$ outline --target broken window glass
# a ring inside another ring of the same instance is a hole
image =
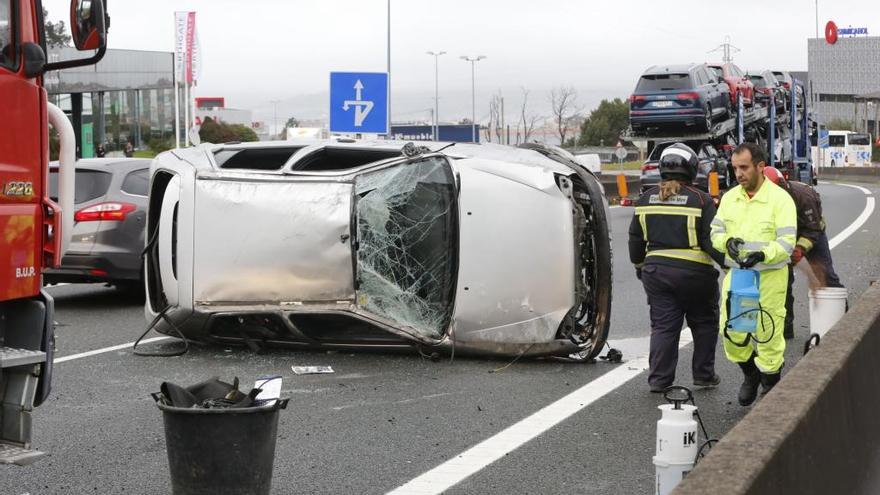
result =
[[[455,208],[456,187],[451,167],[443,157],[433,157],[418,162],[404,164],[361,176],[356,180],[357,256],[358,305],[365,310],[409,328],[423,336],[436,339],[443,336],[451,318],[457,262],[457,212]]]

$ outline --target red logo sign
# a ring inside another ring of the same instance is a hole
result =
[[[836,43],[838,39],[838,29],[836,25],[833,21],[828,21],[825,27],[825,38],[828,44],[832,44],[832,45]]]

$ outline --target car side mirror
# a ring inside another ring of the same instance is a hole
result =
[[[71,37],[75,46],[79,50],[94,50],[103,47],[106,43],[106,21],[104,5],[104,0],[72,0],[70,17]]]
[[[70,6],[71,18],[71,38],[79,51],[92,50],[97,50],[92,56],[84,58],[45,63],[41,69],[45,72],[97,64],[103,58],[107,48],[107,32],[109,25],[109,18],[106,13],[105,0],[71,0]]]
[[[33,78],[42,74],[46,63],[46,57],[45,53],[41,47],[35,43],[27,42],[22,45],[22,55],[24,67],[24,73],[27,78]]]

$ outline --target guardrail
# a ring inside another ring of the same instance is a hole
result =
[[[599,174],[600,182],[604,190],[606,197],[613,204],[617,203],[620,197],[617,181],[617,174]],[[641,185],[640,176],[636,176],[626,175],[627,197],[634,199],[638,197]]]
[[[818,176],[819,180],[827,180],[844,179],[868,181],[874,182],[880,180],[880,167],[823,167],[819,169]]]
[[[880,285],[868,289],[849,312],[830,330],[819,346],[808,353],[748,415],[737,424],[677,487],[673,495],[691,495],[713,493],[736,494],[841,494],[880,493],[880,358]]]

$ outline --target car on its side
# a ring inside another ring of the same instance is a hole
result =
[[[714,171],[718,174],[719,189],[725,190],[734,185],[736,181],[729,165],[729,161],[723,153],[719,153],[715,146],[709,142],[703,141],[684,141],[683,143],[690,147],[697,153],[699,160],[697,175],[693,182],[695,186],[707,192],[709,191],[708,182],[709,174]],[[659,165],[660,158],[664,149],[673,143],[680,142],[671,140],[655,144],[647,159],[641,167],[640,179],[641,183],[640,192],[644,192],[650,188],[659,184],[661,180]]]
[[[717,64],[708,64],[709,68],[715,76],[722,80],[728,85],[730,92],[730,100],[732,108],[736,108],[737,102],[737,97],[741,95],[744,107],[751,107],[754,102],[754,88],[752,83],[739,67],[732,63],[721,63]]]
[[[730,97],[728,85],[711,74],[705,63],[684,65],[652,66],[642,74],[630,99],[630,126],[636,132],[649,128],[658,127],[694,127],[707,130],[712,128],[716,120],[730,116]]]
[[[143,293],[143,284],[141,256],[145,242],[144,236],[148,203],[149,171],[151,160],[134,158],[97,158],[79,160],[75,166],[74,221],[69,247],[58,268],[44,270],[44,284],[69,283],[87,283],[104,282],[131,293]],[[58,178],[58,164],[50,164],[49,188],[52,199],[57,198]]]
[[[759,106],[768,107],[772,95],[773,96],[777,112],[783,112],[787,107],[787,102],[784,95],[784,89],[772,73],[768,70],[759,71],[750,71],[748,76],[755,89],[755,101]]]
[[[550,355],[589,360],[600,352],[608,333],[611,298],[611,255],[607,204],[598,179],[567,152],[533,143],[517,148],[497,145],[333,139],[302,143],[289,142],[209,144],[160,154],[152,163],[148,227],[146,316],[159,332],[211,343],[299,347],[408,348],[489,355]]]

